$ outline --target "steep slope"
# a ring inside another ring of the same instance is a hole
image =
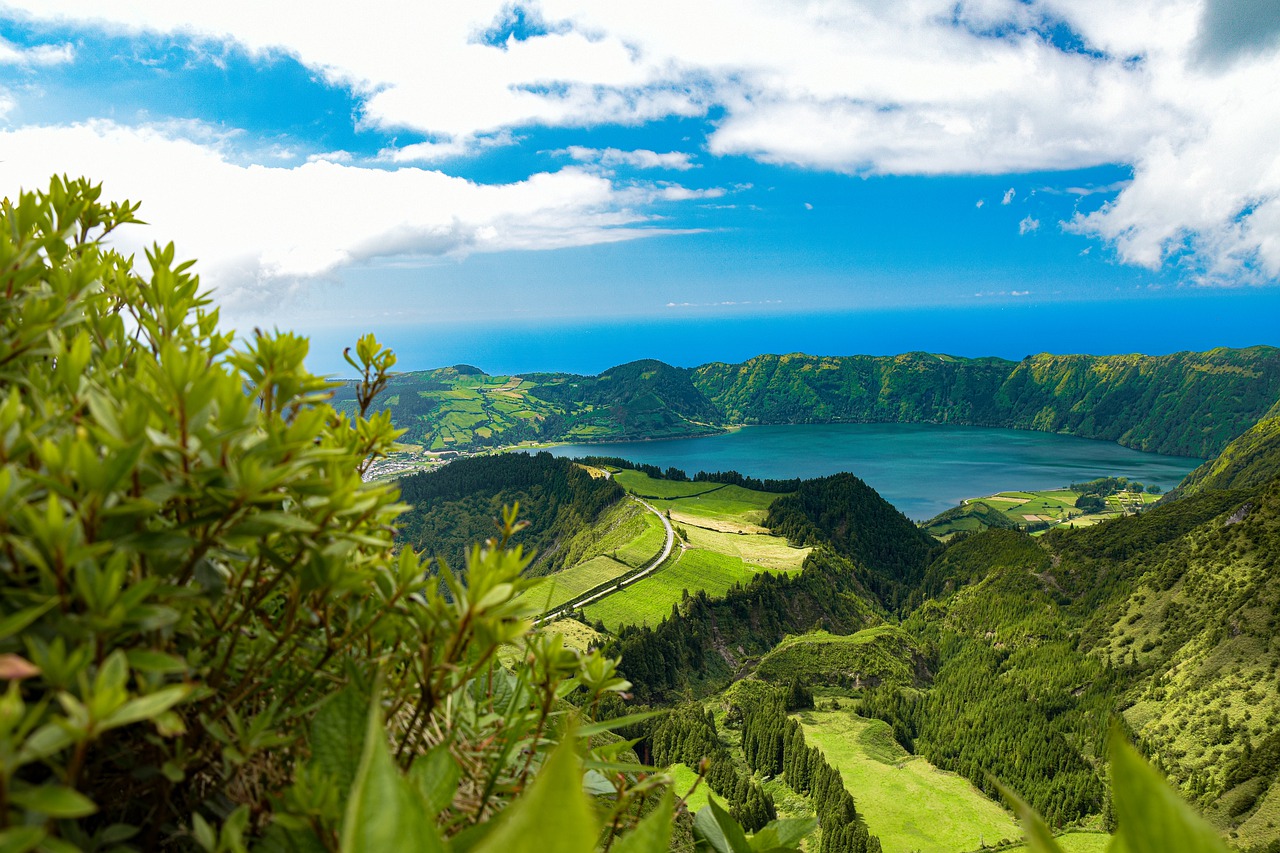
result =
[[[1235,439],[1214,458],[1208,461],[1191,473],[1169,496],[1170,500],[1209,489],[1226,489],[1245,488],[1260,485],[1280,475],[1280,402],[1278,402],[1259,422]]]
[[[865,582],[887,607],[895,607],[922,575],[928,562],[939,549],[933,539],[857,477],[844,473],[802,482],[794,493],[780,497],[770,507],[763,526],[799,545],[827,545],[865,570]]]
[[[540,383],[531,393],[535,397],[559,404],[566,409],[586,408],[609,411],[623,434],[656,429],[682,422],[718,423],[722,413],[690,380],[688,372],[649,358],[616,366],[595,377],[583,377],[563,382],[551,375],[535,374],[529,378]]]
[[[1180,535],[1134,554],[1115,568],[1116,575],[1131,577],[1105,607],[1097,608],[1085,631],[1085,647],[1094,655],[1125,667],[1132,674],[1122,705],[1124,717],[1158,763],[1221,828],[1235,832],[1246,847],[1280,838],[1276,822],[1280,791],[1276,784],[1280,763],[1280,703],[1276,679],[1280,659],[1280,478],[1256,490],[1198,494],[1172,505],[1202,503],[1212,495],[1221,498],[1220,513]],[[1078,559],[1076,542],[1064,541],[1063,567]]]
[[[637,437],[666,437],[713,434],[722,430],[720,411],[691,383],[687,372],[650,359],[620,366],[594,377],[555,373],[534,373],[521,376],[490,376],[475,366],[459,365],[427,371],[396,374],[374,404],[389,409],[395,424],[408,431],[403,440],[429,451],[470,451],[488,447],[509,446],[528,441],[574,440],[583,441]],[[333,403],[340,411],[353,412],[355,407],[354,386],[349,382],[335,389]]]
[[[591,529],[608,515],[611,525],[627,524],[642,512],[624,499],[624,491],[611,480],[594,478],[579,466],[545,452],[534,455],[518,453],[458,460],[434,471],[416,474],[400,480],[401,499],[412,507],[401,519],[400,544],[446,559],[452,567],[462,566],[467,548],[494,536],[502,508],[519,502],[521,519],[529,522],[515,542],[538,553],[531,572],[543,575],[580,560],[595,540],[605,538],[605,532]]]

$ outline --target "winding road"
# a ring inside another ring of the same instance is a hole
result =
[[[534,620],[535,625],[542,624],[614,593],[647,576],[658,569],[670,555],[674,545],[674,529],[669,519],[646,501],[632,495],[631,499],[636,501],[658,517],[665,529],[665,542],[661,551],[655,559],[635,574],[628,577],[612,586],[583,598],[576,599],[566,602],[555,609]]]

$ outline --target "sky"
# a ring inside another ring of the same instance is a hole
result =
[[[286,328],[312,335],[315,370],[341,372],[340,348],[368,330],[394,344],[406,370],[467,361],[491,371],[598,370],[637,357],[688,365],[779,351],[886,354],[914,349],[1016,358],[1031,352],[1159,352],[1280,342],[1280,2],[1276,0],[824,0],[706,0],[372,3],[129,0],[0,0],[0,194],[44,187],[52,173],[91,176],[110,198],[141,200],[144,221],[112,237],[125,252],[175,241],[180,257],[193,258],[231,328]]]

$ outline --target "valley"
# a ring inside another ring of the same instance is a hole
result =
[[[840,474],[811,480],[755,480],[733,472],[690,475],[674,467],[599,455],[576,462],[544,452],[462,460],[444,468],[531,466],[569,484],[561,505],[598,504],[595,515],[557,529],[533,599],[573,647],[599,647],[618,657],[634,689],[633,708],[695,708],[716,721],[707,749],[717,742],[741,787],[721,770],[699,784],[698,802],[710,792],[738,814],[820,815],[831,801],[814,799],[784,740],[795,736],[837,771],[865,828],[827,841],[815,830],[806,849],[960,852],[998,845],[1014,850],[1021,832],[992,783],[998,778],[1030,802],[1056,828],[1063,851],[1103,850],[1109,824],[1104,749],[1108,720],[1118,714],[1139,744],[1219,830],[1242,850],[1262,850],[1280,838],[1272,812],[1280,798],[1275,674],[1280,650],[1269,638],[1280,604],[1271,598],[1280,486],[1253,484],[1272,444],[1249,430],[1237,445],[1189,479],[1210,484],[1172,502],[1135,479],[1097,477],[1046,491],[997,491],[966,501],[919,528],[857,478]],[[758,715],[774,701],[786,705],[777,771],[748,745]],[[481,490],[458,504],[494,507],[501,498],[536,499],[536,492],[488,492]],[[690,753],[670,770],[687,790],[698,758]],[[672,526],[672,551],[663,559],[664,519]],[[624,584],[640,568],[651,573]]]

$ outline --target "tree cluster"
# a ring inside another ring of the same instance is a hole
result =
[[[719,739],[713,714],[697,704],[688,704],[676,708],[662,716],[653,727],[649,737],[654,763],[663,768],[680,762],[691,768],[705,767],[705,780],[712,790],[724,798],[730,806],[730,814],[749,831],[758,830],[777,817],[773,799],[754,778],[738,772],[728,750]]]
[[[839,770],[832,766],[817,747],[807,746],[800,722],[787,715],[788,693],[776,689],[739,709],[742,720],[742,746],[748,766],[766,776],[782,775],[787,785],[798,794],[808,796],[817,815],[822,832],[820,853],[880,853],[880,840],[868,832],[865,822],[857,812],[854,799],[845,787]]]

